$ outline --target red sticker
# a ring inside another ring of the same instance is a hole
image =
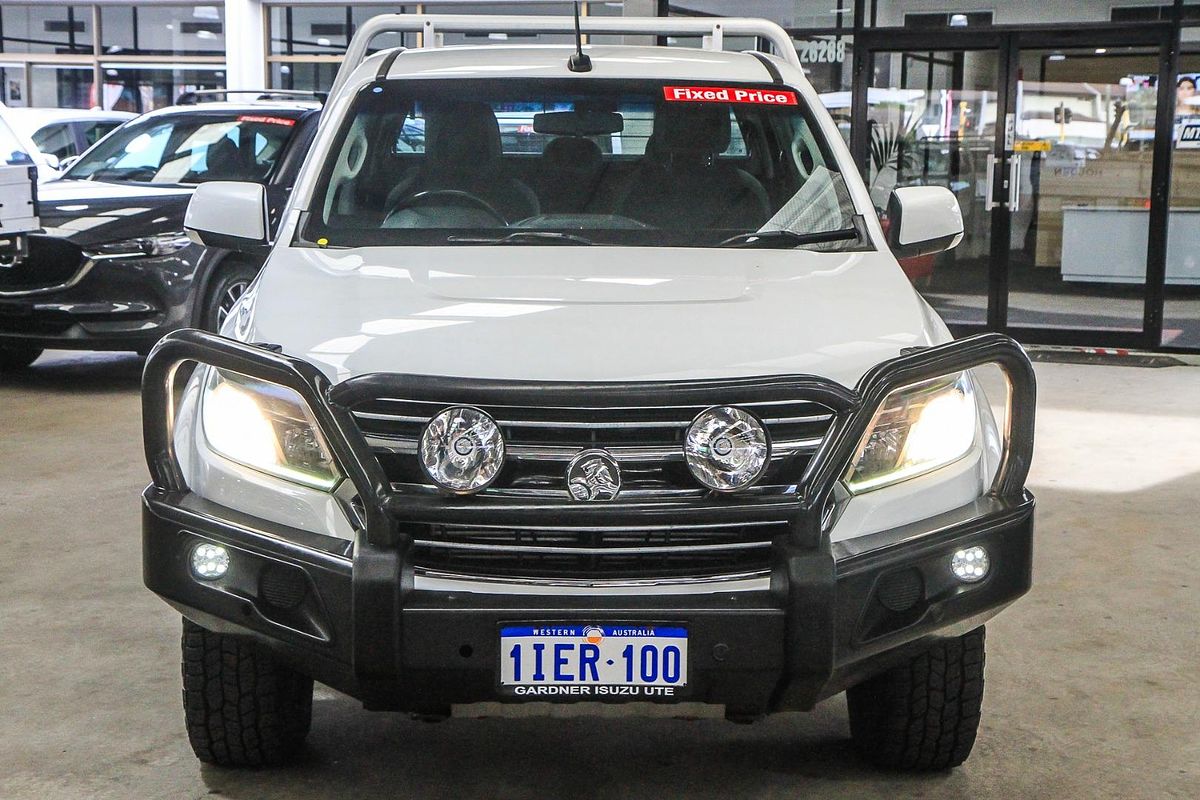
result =
[[[715,102],[794,106],[798,104],[796,93],[790,90],[760,89],[737,87],[693,86],[663,86],[664,99],[669,102]]]
[[[293,119],[272,116],[254,115],[243,115],[238,117],[237,121],[242,122],[261,123],[274,125],[293,126],[297,121]]]

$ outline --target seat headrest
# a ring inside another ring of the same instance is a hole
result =
[[[239,145],[226,136],[224,136],[210,145],[205,152],[206,175],[210,178],[225,177],[231,177],[237,175],[241,166],[241,155]]]
[[[547,144],[543,152],[543,159],[558,168],[574,171],[590,171],[596,169],[601,165],[603,157],[600,147],[590,139],[572,136],[558,136]]]
[[[498,122],[490,107],[484,102],[447,102],[429,105],[425,110],[426,126],[425,150],[427,163],[431,166],[462,170],[476,170],[498,164],[501,156],[501,142]]]
[[[702,105],[663,104],[659,107],[655,115],[653,127],[654,148],[656,152],[666,154],[695,154],[714,155],[725,151],[730,144],[731,128],[728,107],[720,105]]]

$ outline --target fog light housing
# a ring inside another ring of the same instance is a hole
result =
[[[950,565],[952,572],[959,581],[966,583],[975,583],[984,579],[988,574],[990,567],[990,560],[986,550],[982,547],[975,546],[958,550],[952,555]]]
[[[230,562],[229,551],[224,546],[207,543],[200,543],[193,548],[191,554],[191,570],[196,577],[202,580],[215,580],[221,578],[227,573]]]
[[[453,494],[470,494],[483,490],[494,481],[504,464],[505,446],[501,431],[493,419],[483,411],[469,407],[452,407],[441,412],[430,420],[422,435],[419,448],[420,462],[428,476],[442,489]]]
[[[730,492],[749,487],[765,473],[770,461],[770,445],[768,435],[762,423],[750,413],[736,407],[721,406],[707,409],[697,416],[687,430],[683,447],[687,466],[697,481],[709,488],[719,492]]]

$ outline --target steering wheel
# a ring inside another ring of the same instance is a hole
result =
[[[451,204],[473,207],[488,214],[502,225],[507,226],[509,221],[496,209],[484,200],[466,191],[454,189],[434,189],[417,192],[401,200],[388,214],[389,218],[404,210],[434,204],[441,200],[444,205],[447,201]]]

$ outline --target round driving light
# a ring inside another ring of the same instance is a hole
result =
[[[990,561],[985,548],[975,546],[956,551],[951,558],[951,571],[961,582],[972,583],[980,581],[989,573]]]
[[[218,545],[203,543],[194,547],[191,554],[191,569],[196,577],[203,580],[214,580],[220,578],[226,574],[230,562],[229,553],[225,547]]]
[[[749,486],[762,476],[770,462],[770,446],[767,431],[759,420],[747,412],[735,407],[721,406],[705,410],[696,417],[687,430],[684,443],[684,452],[688,467],[695,478],[706,487],[723,492],[735,491]]]
[[[421,437],[419,455],[424,470],[439,487],[455,494],[467,494],[479,491],[491,484],[503,467],[505,448],[502,433],[492,418],[480,410],[468,407],[455,407],[444,410],[430,420]]]

